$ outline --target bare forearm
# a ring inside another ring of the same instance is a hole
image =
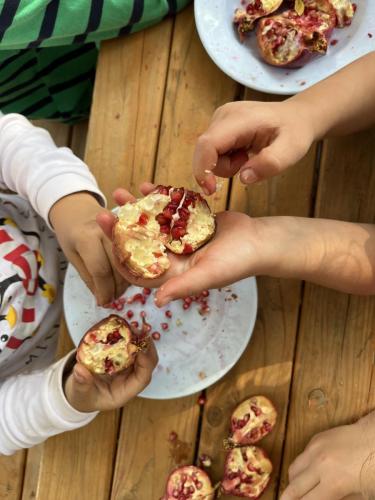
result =
[[[303,105],[311,118],[317,140],[327,135],[346,135],[364,129],[375,123],[375,52],[372,52],[344,68],[332,76],[290,99]]]
[[[344,292],[358,294],[375,294],[375,226],[358,224],[322,219],[311,219],[287,217],[258,218],[263,249],[264,265],[260,265],[259,274],[266,274],[277,277],[302,279],[308,281]]]

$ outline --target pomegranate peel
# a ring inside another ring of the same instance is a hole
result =
[[[94,374],[103,375],[112,375],[124,370],[133,364],[137,353],[145,347],[145,342],[139,340],[134,336],[130,327],[126,320],[117,315],[113,314],[96,324],[87,331],[83,337],[77,349],[76,359]]]
[[[231,434],[229,438],[224,441],[224,446],[228,449],[239,446],[255,444],[271,432],[276,424],[277,416],[277,411],[269,399],[264,396],[254,396],[239,404],[232,413],[231,418]]]
[[[209,240],[215,232],[215,219],[207,203],[199,193],[182,188],[175,188],[168,186],[158,186],[153,192],[141,199],[126,204],[119,209],[113,231],[113,251],[120,263],[126,267],[134,276],[150,279],[160,276],[169,268],[170,264],[166,249],[176,254],[189,254],[194,252]]]
[[[240,448],[236,448],[228,452],[225,463],[224,476],[220,486],[223,493],[253,500],[258,499],[263,493],[269,483],[273,467],[264,450],[255,446],[248,446]]]

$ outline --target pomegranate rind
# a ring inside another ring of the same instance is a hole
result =
[[[281,67],[296,68],[304,66],[309,60],[318,55],[324,55],[327,50],[329,40],[336,23],[336,17],[334,9],[328,0],[305,0],[305,13],[299,17],[294,10],[288,10],[280,14],[260,20],[257,31],[257,40],[261,56],[270,65]]]
[[[255,26],[255,21],[276,11],[282,4],[283,0],[249,0],[245,7],[237,8],[235,11],[233,21],[237,28],[241,40],[243,40],[246,34],[253,30]]]
[[[175,469],[168,478],[164,500],[177,500],[182,497],[186,500],[214,500],[214,489],[209,477],[205,471],[195,466],[185,466]]]
[[[175,188],[163,186],[158,186],[154,192],[137,201],[126,204],[118,210],[117,219],[113,229],[113,251],[120,264],[125,266],[132,275],[148,279],[153,279],[159,277],[169,268],[170,264],[166,249],[176,254],[191,254],[211,239],[216,229],[215,219],[207,203],[200,194],[183,188]]]
[[[272,463],[263,449],[255,446],[247,446],[240,448],[236,448],[228,452],[225,463],[224,478],[221,483],[221,489],[226,494],[249,499],[254,500],[258,499],[263,493],[269,484],[273,468]]]
[[[126,369],[134,363],[135,357],[140,348],[136,343],[129,325],[122,317],[112,314],[90,328],[85,334],[79,344],[76,355],[77,361],[83,365],[91,372],[98,375],[113,375]],[[112,344],[106,342],[109,334],[113,334],[114,332],[118,332],[119,340]]]
[[[355,9],[352,2],[349,0],[329,0],[335,10],[337,22],[337,27],[342,28],[350,25],[355,13]]]
[[[272,432],[277,420],[277,412],[274,406],[270,400],[263,395],[250,397],[238,405],[233,412],[231,418],[231,435],[227,442],[230,447],[246,445],[251,445],[256,443]]]

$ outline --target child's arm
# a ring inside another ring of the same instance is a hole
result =
[[[208,195],[217,189],[214,174],[220,177],[230,177],[239,172],[242,182],[250,184],[278,174],[303,157],[307,152],[313,141],[331,134],[348,134],[364,128],[375,122],[375,53],[370,53],[332,76],[301,93],[283,102],[259,102],[243,101],[226,104],[216,111],[208,128],[198,140],[193,161],[194,176]]]
[[[28,200],[37,213],[54,229],[66,256],[79,271],[83,279],[101,305],[109,303],[124,290],[125,284],[112,265],[112,252],[109,244],[104,239],[95,222],[96,214],[102,210],[105,200],[97,186],[95,179],[85,164],[67,148],[57,148],[49,134],[46,130],[34,126],[21,115],[11,114],[0,116],[0,185],[18,193],[22,197]]]
[[[234,212],[223,212],[217,215],[217,229],[214,238],[191,256],[176,256],[169,254],[171,261],[171,267],[160,279],[152,280],[135,279],[117,264],[119,270],[125,277],[139,286],[160,287],[157,293],[157,305],[162,306],[173,300],[190,295],[195,295],[205,289],[224,287],[248,276],[265,275],[276,277],[303,279],[341,291],[358,294],[375,294],[375,226],[320,219],[312,219],[293,217],[279,217],[251,218],[245,214]],[[98,216],[98,222],[107,236],[111,239],[114,216],[108,213],[103,213]],[[131,195],[125,190],[116,190],[116,203],[121,204],[132,199]],[[145,183],[142,193],[147,194],[154,186]]]
[[[157,356],[154,346],[150,344],[148,351],[137,356],[134,368],[116,376],[109,382],[104,382],[94,377],[81,365],[75,365],[72,372],[66,374],[70,359],[74,364],[74,355],[70,354],[53,365],[42,371],[10,377],[0,387],[0,454],[9,455],[22,448],[29,448],[44,441],[54,435],[79,428],[87,424],[94,419],[98,411],[119,408],[123,406],[145,388],[150,381],[152,372],[157,363]]]

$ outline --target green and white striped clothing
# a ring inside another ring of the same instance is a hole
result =
[[[98,42],[144,29],[162,20],[165,16],[173,15],[190,2],[190,0],[0,0],[0,108],[4,113],[17,112],[34,119],[45,118],[74,122],[87,116],[90,107],[98,50]]]

